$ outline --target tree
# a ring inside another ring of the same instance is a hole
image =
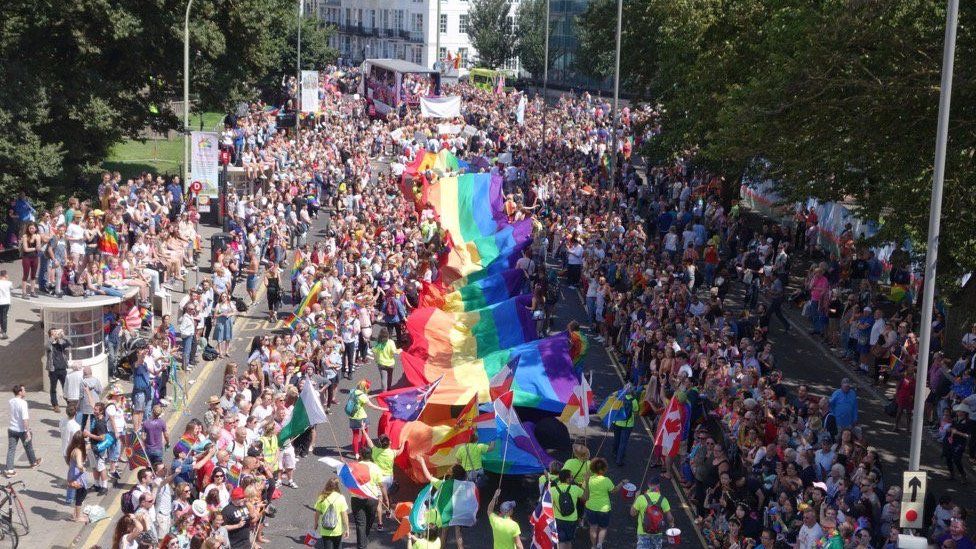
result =
[[[916,254],[924,253],[945,19],[945,3],[938,0],[901,0],[895,3],[866,0],[828,0],[812,3],[795,0],[656,0],[625,4],[622,86],[641,97],[664,104],[663,133],[644,151],[659,159],[697,148],[696,163],[720,169],[734,182],[756,156],[766,160],[785,200],[818,199],[846,202],[862,218],[878,222],[880,231],[875,241],[910,242]],[[961,61],[976,55],[976,28],[959,26],[940,252],[940,283],[948,290],[961,274],[976,269],[976,243],[971,228],[976,222],[976,169],[976,131],[976,68]],[[611,0],[594,2],[582,20],[582,50],[590,68],[605,75],[613,53]],[[961,4],[960,22],[976,18],[976,5]]]
[[[179,118],[169,109],[170,101],[182,98],[183,21],[186,0],[147,0],[133,3],[114,0],[77,0],[60,3],[6,0],[0,27],[0,122],[6,130],[0,134],[0,197],[10,197],[22,188],[29,188],[33,199],[49,199],[69,193],[87,194],[91,191],[77,186],[84,176],[96,171],[112,145],[127,137],[138,137],[147,127],[160,132],[180,127]],[[294,63],[282,66],[290,29],[295,29],[296,10],[293,0],[218,0],[195,3],[191,14],[192,90],[202,108],[220,108],[255,98],[258,85],[267,76],[294,70]],[[309,60],[326,61],[323,30],[309,29]]]
[[[501,67],[514,56],[516,36],[509,21],[512,4],[511,0],[471,0],[469,11],[469,27],[468,34],[472,44],[478,53],[477,64],[484,67],[493,68]]]
[[[520,61],[521,67],[537,79],[542,79],[545,66],[545,27],[547,23],[546,18],[546,0],[523,0],[518,7],[516,16],[517,34],[516,54]],[[552,27],[550,22],[550,32]]]

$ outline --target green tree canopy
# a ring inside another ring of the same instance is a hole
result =
[[[516,37],[508,18],[511,14],[512,0],[471,0],[469,10],[469,21],[468,34],[472,44],[478,53],[477,65],[492,68],[498,68],[515,55],[516,45]]]
[[[546,11],[546,0],[522,0],[518,7],[516,16],[517,30],[517,37],[516,54],[519,58],[521,67],[537,79],[542,79],[545,66],[545,45]],[[552,28],[550,23],[550,33]]]
[[[0,30],[0,121],[7,130],[0,135],[0,196],[10,196],[20,189],[29,188],[33,197],[45,198],[82,190],[75,187],[78,177],[95,171],[112,145],[127,137],[136,137],[147,127],[161,132],[179,127],[179,121],[169,108],[169,101],[182,98],[183,23],[186,5],[185,0],[146,0],[133,3],[119,0],[77,0],[57,3],[22,0],[6,0]],[[294,62],[282,67],[291,30],[297,29],[295,3],[291,0],[219,0],[194,3],[191,15],[191,91],[205,108],[219,108],[254,98],[259,84],[270,75],[294,72]],[[303,28],[303,43],[309,37],[309,59],[323,60],[321,44],[325,30]]]
[[[661,159],[696,146],[700,163],[723,169],[734,180],[756,156],[767,160],[786,200],[814,198],[849,202],[860,217],[880,222],[878,240],[911,241],[916,252],[924,252],[931,184],[945,18],[945,2],[938,0],[829,0],[813,3],[796,0],[654,0],[624,5],[624,65],[631,56],[641,58],[621,72],[625,89],[664,105],[664,134],[652,143],[651,155]],[[940,272],[944,282],[976,268],[976,238],[971,228],[976,222],[976,173],[972,161],[976,152],[976,68],[967,61],[976,55],[976,19],[976,4],[961,3],[940,252]],[[605,58],[612,54],[613,40],[607,41],[606,11],[612,0],[595,3],[583,20],[584,44],[594,55],[593,70],[606,70]]]

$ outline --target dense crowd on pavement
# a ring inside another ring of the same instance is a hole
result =
[[[380,500],[344,496],[337,479],[329,477],[315,503],[310,529],[320,547],[338,547],[354,531],[359,549],[390,516],[395,449],[369,425],[367,408],[383,409],[370,395],[397,383],[396,354],[406,345],[403,322],[417,304],[421,283],[437,280],[441,233],[434,219],[421,219],[393,172],[376,170],[370,160],[381,153],[405,165],[423,150],[449,149],[461,159],[486,158],[484,169],[503,176],[510,220],[532,218],[535,238],[522,267],[532,284],[533,306],[551,315],[555,302],[578,289],[585,305],[588,334],[614,351],[627,373],[624,413],[609,428],[613,444],[576,442],[571,458],[550,468],[549,486],[561,549],[585,530],[593,547],[601,547],[609,527],[622,521],[617,494],[626,483],[613,468],[635,459],[628,440],[641,415],[654,424],[673,397],[686,404],[689,416],[680,456],[649,461],[627,514],[636,524],[638,548],[661,547],[674,520],[659,485],[674,474],[687,495],[709,547],[740,548],[895,547],[901,496],[897,475],[886,469],[859,419],[858,391],[848,378],[832,394],[816,394],[783,378],[769,338],[776,328],[798,330],[782,313],[793,302],[813,321],[814,330],[877,383],[896,383],[894,429],[911,416],[918,316],[910,306],[885,299],[883,280],[902,276],[882,269],[878,259],[845,238],[836,255],[817,244],[817,220],[800,211],[793,223],[757,223],[720,199],[721,176],[694,168],[693,156],[640,171],[631,152],[660,132],[653,107],[624,108],[614,179],[610,177],[611,107],[590,95],[564,96],[543,115],[541,100],[530,101],[523,125],[514,117],[520,97],[459,85],[446,91],[463,95],[463,123],[478,129],[473,135],[437,135],[437,124],[408,109],[378,121],[348,92],[353,71],[323,74],[322,115],[304,121],[301,136],[277,127],[275,112],[258,105],[228,121],[223,141],[254,184],[229,196],[229,244],[217,252],[213,272],[180,301],[176,312],[146,327],[126,326],[121,311],[108,319],[114,369],[120,336],[141,330],[145,344],[133,348],[130,391],[114,378],[108,388],[73,363],[63,335],[52,332],[47,352],[52,407],[67,402],[61,433],[71,518],[81,522],[88,492],[103,493],[128,464],[139,463],[136,486],[120,493],[123,514],[114,526],[113,547],[274,547],[263,531],[284,488],[297,488],[292,472],[315,445],[341,450],[336,435],[317,441],[315,429],[281,444],[276,434],[289,418],[305,384],[312,383],[329,414],[347,413],[353,442],[345,457],[367,463]],[[23,195],[11,209],[25,268],[21,292],[25,300],[40,292],[114,295],[132,287],[146,300],[195,268],[198,245],[195,214],[186,204],[180,180],[146,177],[123,182],[117,174],[105,174],[96,199],[70,202],[38,214]],[[964,457],[976,455],[972,438],[974,328],[962,341],[965,353],[952,362],[936,344],[926,413],[943,441],[949,472],[965,478]],[[224,368],[222,388],[180,433],[169,433],[163,416],[182,373],[197,366],[200,354]],[[966,510],[945,496],[927,519],[929,537],[941,547],[974,547],[965,530]],[[268,318],[286,320],[285,328],[252,340],[242,362],[229,361],[235,317],[266,302]],[[523,527],[512,518],[516,502],[500,500],[497,491],[487,507],[496,548],[521,547]],[[34,466],[29,415],[21,387],[12,400],[6,475],[21,442]],[[466,444],[453,478],[479,471],[487,444]],[[788,284],[800,256],[815,259],[801,291],[791,295]],[[410,542],[413,547],[436,549],[447,535],[433,517],[434,529]],[[331,212],[323,234],[311,229],[324,208]],[[339,407],[338,388],[350,387],[350,400]],[[306,302],[293,319],[283,314]]]

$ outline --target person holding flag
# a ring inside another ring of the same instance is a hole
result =
[[[504,501],[498,508],[498,513],[496,513],[497,501],[501,493],[501,489],[496,489],[487,509],[490,524],[492,531],[494,549],[524,549],[520,538],[521,532],[520,526],[512,517],[516,505],[515,501]]]
[[[467,443],[460,444],[455,447],[454,454],[460,464],[466,472],[466,479],[473,482],[480,487],[484,484],[485,477],[482,460],[484,455],[492,451],[495,446],[495,440],[488,444],[480,443],[478,441],[477,431],[473,431]]]
[[[573,473],[567,469],[562,469],[559,473],[558,482],[548,488],[553,502],[553,509],[558,538],[558,549],[571,549],[575,538],[579,518],[578,505],[584,494],[584,489],[573,483]]]
[[[381,469],[383,476],[381,481],[382,491],[382,496],[379,502],[378,511],[378,528],[381,532],[383,528],[383,518],[385,509],[392,509],[392,503],[389,497],[389,493],[394,481],[394,460],[402,453],[403,448],[390,448],[391,441],[388,435],[382,434],[378,438],[375,444],[370,436],[366,436],[365,441],[371,450],[370,455],[373,463]]]
[[[629,438],[635,424],[635,418],[639,412],[640,406],[639,400],[635,398],[633,389],[629,383],[624,388],[622,392],[622,396],[618,397],[620,401],[620,405],[612,422],[612,427],[614,438],[614,454],[616,465],[620,466],[624,465]]]
[[[651,477],[645,492],[637,496],[630,510],[630,515],[637,518],[637,549],[662,549],[664,542],[664,533],[668,527],[675,524],[669,501],[661,494],[660,482],[657,477]]]

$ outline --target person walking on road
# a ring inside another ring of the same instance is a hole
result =
[[[341,549],[343,540],[349,538],[349,506],[340,491],[340,483],[338,478],[333,477],[326,482],[314,506],[314,521],[313,528],[317,533],[319,538],[316,544],[317,549]]]
[[[379,330],[376,344],[373,348],[374,358],[380,373],[381,386],[384,392],[392,388],[395,363],[395,356],[402,352],[396,345],[390,337],[388,329],[384,327]]]
[[[68,351],[71,346],[70,342],[66,339],[63,330],[55,328],[51,328],[48,333],[48,342],[46,346],[46,365],[50,386],[50,400],[52,408],[55,413],[61,413],[57,394],[57,386],[60,382],[63,392],[66,380],[68,368]]]
[[[516,505],[513,500],[501,503],[496,514],[497,501],[502,491],[497,488],[488,506],[487,511],[492,532],[494,549],[523,549],[520,525],[511,517]]]
[[[22,442],[32,469],[41,464],[41,459],[35,456],[32,441],[32,433],[30,427],[28,403],[25,398],[26,392],[25,385],[17,384],[12,388],[13,396],[9,402],[10,422],[8,428],[8,448],[4,475],[9,478],[15,475],[14,464],[16,453],[17,443]]]
[[[598,549],[602,549],[604,540],[609,526],[611,506],[611,495],[618,491],[622,485],[629,482],[625,479],[615,485],[612,480],[605,476],[608,468],[607,460],[598,457],[591,460],[591,474],[585,485],[583,498],[586,502],[586,519],[590,526],[590,536],[591,546]]]
[[[675,524],[669,501],[661,494],[659,478],[652,478],[649,483],[645,492],[636,498],[630,510],[631,516],[637,518],[637,549],[662,549],[664,542],[664,533],[668,527]]]
[[[858,404],[856,392],[852,387],[850,379],[846,377],[842,379],[840,388],[834,391],[829,400],[829,408],[836,421],[837,428],[841,430],[855,425],[858,421]]]
[[[366,549],[370,533],[377,517],[378,499],[351,496],[351,503],[350,508],[356,528],[356,549]],[[382,494],[383,473],[380,467],[368,459],[359,461],[368,468],[370,476],[368,484],[368,491],[374,494]]]
[[[622,407],[622,417],[613,422],[612,426],[614,438],[614,453],[615,461],[618,466],[622,466],[625,460],[627,447],[631,433],[635,425],[635,418],[639,412],[640,406],[631,389],[627,388],[623,398]]]
[[[8,279],[8,275],[6,269],[0,269],[0,339],[8,339],[8,316],[11,303],[12,289],[12,282]]]
[[[582,498],[584,489],[573,483],[573,472],[567,469],[562,469],[559,473],[558,481],[549,490],[553,504],[553,510],[556,523],[558,542],[558,549],[571,549],[573,544],[579,520],[578,507],[579,502]]]

